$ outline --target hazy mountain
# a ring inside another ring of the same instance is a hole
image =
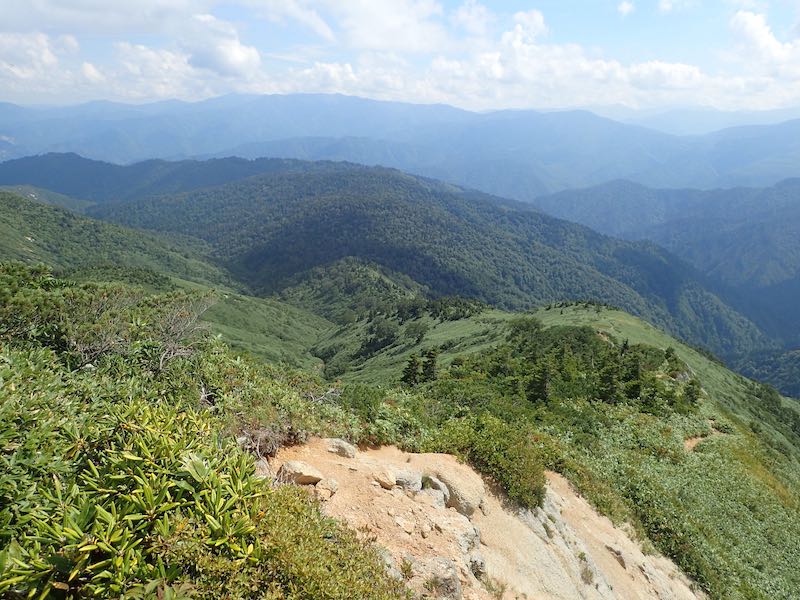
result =
[[[737,306],[773,335],[793,344],[800,343],[800,320],[796,315],[796,299],[800,291],[800,179],[789,179],[769,188],[738,188],[707,191],[695,190],[655,190],[623,180],[591,188],[564,192],[539,198],[535,204],[550,214],[585,224],[599,231],[629,239],[645,239],[657,243],[693,264],[710,278],[729,288]]]
[[[771,184],[786,177],[800,175],[800,121],[763,126],[731,129],[703,136],[678,136],[597,116],[587,111],[536,112],[528,111],[470,112],[446,106],[385,102],[335,95],[246,96],[234,95],[194,103],[166,102],[144,105],[128,105],[103,102],[64,108],[23,108],[12,105],[0,105],[0,153],[7,158],[47,152],[76,152],[87,157],[121,163],[156,158],[230,156],[344,160],[393,167],[525,201],[547,192],[602,183],[619,177],[651,186],[676,188]]]
[[[703,135],[728,128],[752,125],[771,125],[800,118],[800,107],[759,111],[727,111],[706,107],[690,107],[665,110],[656,109],[646,110],[631,109],[623,106],[609,106],[588,109],[599,115],[626,123],[638,125],[675,135]]]

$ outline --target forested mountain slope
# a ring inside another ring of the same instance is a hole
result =
[[[295,172],[299,163],[292,163],[289,172],[256,177],[223,186],[176,195],[93,207],[90,214],[133,227],[199,236],[214,247],[215,256],[242,280],[263,292],[278,292],[303,272],[351,256],[377,264],[413,279],[436,295],[461,295],[508,308],[523,308],[550,301],[568,299],[593,299],[622,307],[662,325],[681,336],[724,353],[762,346],[768,342],[757,329],[705,288],[695,270],[653,245],[615,240],[576,225],[548,217],[510,202],[388,169],[330,163],[310,163],[308,173]]]
[[[768,188],[737,188],[708,191],[650,189],[633,183],[621,181],[586,189],[563,192],[537,199],[536,204],[548,213],[587,225],[599,231],[629,239],[645,239],[655,242],[688,261],[712,280],[729,289],[727,295],[736,307],[775,337],[789,344],[800,344],[800,323],[797,319],[794,300],[800,290],[800,190],[800,179],[789,179]]]
[[[199,240],[187,238],[169,240],[154,234],[132,230],[80,216],[61,208],[46,205],[10,192],[0,191],[0,256],[3,260],[48,263],[64,270],[111,265],[143,268],[213,285],[230,284],[232,280],[225,272],[207,260],[208,247]]]
[[[190,160],[173,162],[161,160],[150,160],[126,166],[117,165],[102,161],[87,159],[72,153],[51,153],[43,155],[27,157],[0,163],[0,184],[5,186],[27,184],[83,200],[99,203],[175,193],[218,185],[263,173],[292,171],[295,164],[298,171],[305,172],[314,167],[294,161],[276,159],[247,160],[238,158],[230,158],[201,161]],[[320,163],[321,168],[325,169],[324,163]]]

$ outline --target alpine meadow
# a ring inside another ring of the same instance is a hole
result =
[[[0,598],[17,599],[515,600],[790,600],[800,598],[800,73],[800,9],[788,2],[732,3],[605,1],[579,7],[554,1],[418,0],[249,2],[245,0],[119,3],[46,0],[2,7],[0,57]]]

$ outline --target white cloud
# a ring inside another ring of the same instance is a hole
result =
[[[121,32],[129,34],[141,31],[149,32],[168,29],[188,16],[198,12],[207,12],[215,2],[211,0],[37,0],[16,1],[3,2],[3,17],[0,23],[0,30],[13,31],[40,30],[67,30],[75,34],[86,32],[107,35]]]
[[[621,61],[607,50],[556,41],[564,32],[550,34],[545,14],[537,10],[495,15],[486,0],[461,0],[446,10],[438,0],[146,0],[110,2],[106,0],[32,0],[6,3],[0,25],[0,99],[33,102],[82,100],[100,97],[137,100],[177,97],[191,100],[231,92],[336,92],[419,102],[444,102],[477,109],[516,107],[560,107],[620,103],[636,106],[711,104],[724,108],[768,108],[800,103],[800,41],[775,32],[761,9],[741,9],[764,0],[726,0],[724,12],[731,15],[729,26],[736,42],[719,72],[658,56],[637,62]],[[663,12],[699,6],[698,0],[657,0]],[[624,16],[645,5],[635,0],[609,2]],[[303,44],[281,38],[283,27],[295,37],[300,30]]]
[[[47,77],[55,70],[59,63],[56,46],[50,37],[42,33],[23,34],[19,33],[0,33],[0,73],[19,79],[28,80]]]
[[[668,63],[660,61],[650,61],[644,63],[634,64],[629,68],[628,73],[631,83],[635,86],[644,89],[699,89],[707,78],[697,66],[678,63]]]
[[[92,63],[88,62],[83,62],[81,67],[81,71],[83,75],[89,82],[94,83],[99,83],[105,81],[105,77],[103,75]]]
[[[455,10],[451,16],[451,21],[470,35],[481,37],[487,35],[492,25],[496,19],[495,15],[485,6],[477,2],[477,0],[467,0]]]
[[[795,80],[800,79],[800,38],[787,42],[782,42],[775,36],[764,15],[746,11],[739,11],[731,18],[730,25],[732,31],[739,41],[739,58],[741,62],[747,65],[749,70],[764,75],[785,79]]]
[[[313,31],[324,40],[331,42],[335,41],[336,37],[331,27],[315,8],[302,0],[246,0],[247,4],[257,10],[260,14],[273,21],[280,22],[286,18],[295,20]]]
[[[680,10],[689,8],[696,4],[697,0],[659,0],[658,7],[659,11],[663,13],[670,13],[676,10]]]
[[[350,0],[346,2],[339,0],[321,0],[337,18],[339,26],[343,31],[350,47],[361,50],[398,51],[416,54],[422,54],[445,50],[452,42],[447,30],[441,21],[444,11],[441,5],[433,0],[394,0],[390,2],[380,2],[373,0]]]
[[[260,66],[260,54],[256,48],[242,44],[234,26],[209,14],[193,15],[192,25],[184,35],[185,39],[182,44],[190,53],[189,62],[192,66],[213,71],[223,76],[230,77],[240,76],[249,77],[255,76]]]
[[[515,24],[515,32],[521,31],[525,40],[532,41],[539,37],[547,34],[548,30],[542,13],[537,10],[530,10],[526,12],[517,12],[513,17]]]

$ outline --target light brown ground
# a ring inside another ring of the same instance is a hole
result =
[[[432,468],[470,469],[449,455],[405,453],[393,447],[361,451],[352,459],[329,453],[324,440],[312,440],[309,444],[282,450],[273,462],[273,473],[285,460],[302,460],[338,482],[338,492],[322,504],[326,514],[341,519],[388,550],[398,570],[405,564],[409,584],[422,595],[424,587],[425,563],[436,556],[454,561],[466,599],[515,598],[546,599],[691,599],[699,597],[671,561],[659,556],[646,556],[625,532],[600,515],[558,474],[548,473],[548,491],[543,508],[532,511],[521,511],[509,506],[502,496],[487,490],[484,506],[469,519],[454,510],[439,506],[426,494],[409,494],[396,487],[386,491],[374,481],[373,472],[379,468],[412,469],[423,472]],[[477,552],[482,556],[495,593],[491,593],[471,572],[469,556]]]

